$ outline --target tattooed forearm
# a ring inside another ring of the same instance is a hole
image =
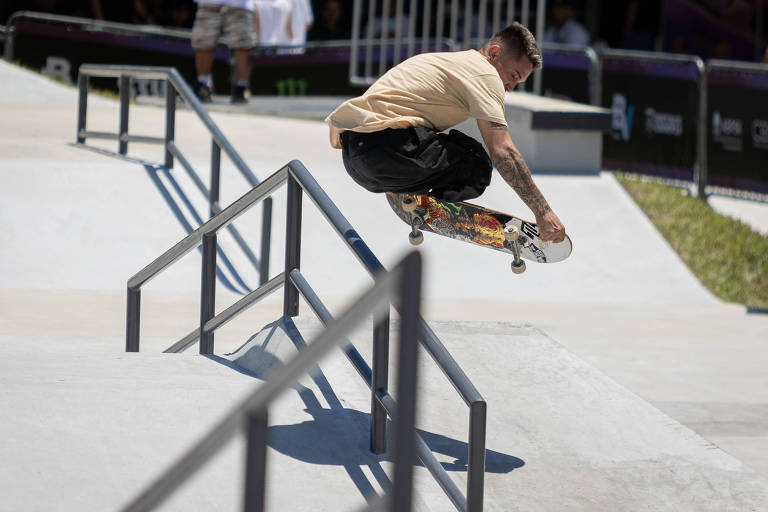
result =
[[[513,149],[506,155],[495,162],[497,169],[506,182],[511,186],[525,203],[537,217],[545,214],[551,209],[544,197],[534,182],[527,167],[521,155],[518,151]]]

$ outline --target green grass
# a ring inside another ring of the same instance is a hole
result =
[[[741,222],[717,213],[703,201],[689,196],[686,191],[659,183],[645,181],[632,176],[617,174],[617,178],[691,270],[706,287],[722,300],[743,304],[750,308],[768,310],[768,237],[762,235]]]

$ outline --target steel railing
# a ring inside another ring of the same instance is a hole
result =
[[[141,287],[202,243],[203,250],[200,324],[196,329],[165,351],[180,352],[200,340],[200,353],[213,353],[215,330],[230,321],[284,284],[283,313],[290,318],[299,314],[299,293],[305,298],[313,311],[325,325],[330,325],[334,319],[300,271],[302,198],[305,192],[374,280],[387,272],[384,267],[301,162],[294,160],[276,172],[155,260],[128,281],[126,351],[138,351],[140,346],[140,307]],[[286,236],[285,268],[283,272],[215,316],[216,262],[216,232],[267,197],[283,184],[287,185]],[[470,380],[423,319],[419,319],[419,341],[447,377],[469,408],[469,429],[466,497],[439,462],[421,437],[417,437],[416,454],[459,511],[481,512],[483,505],[485,458],[486,403]],[[372,369],[351,343],[345,342],[344,352],[371,391],[371,451],[383,454],[386,450],[386,414],[391,416],[396,404],[388,392],[389,330],[390,316],[388,311],[377,311],[373,332],[373,346]]]
[[[515,1],[508,1],[506,10],[501,9],[501,0],[492,0],[489,14],[489,0],[461,2],[457,0],[411,1],[406,14],[404,0],[367,0],[354,0],[353,4],[349,77],[351,83],[357,85],[369,85],[389,67],[398,64],[403,58],[428,51],[445,51],[444,46],[451,51],[478,48],[488,40],[488,36],[512,23],[516,17]],[[535,35],[539,42],[543,38],[546,7],[546,0],[536,0]],[[519,17],[521,23],[528,27],[531,13],[530,0],[523,0]],[[538,72],[534,77],[534,90],[537,95],[541,93],[541,78]],[[373,70],[374,47],[378,48],[378,71]],[[394,4],[394,16],[377,18],[378,13],[388,13]],[[416,19],[422,19],[422,27],[416,27]],[[448,21],[448,34],[443,33],[446,20]],[[405,56],[401,53],[405,44]],[[389,57],[390,45],[393,55]],[[364,21],[364,10],[368,14]],[[477,14],[473,11],[477,5]],[[394,30],[390,31],[390,22]]]
[[[182,40],[189,40],[191,36],[191,29],[179,29],[150,25],[138,25],[60,15],[23,10],[12,13],[6,22],[6,41],[4,55],[7,61],[13,61],[15,54],[15,42],[16,22],[26,19],[51,23],[82,25],[93,30],[106,30],[110,32],[144,36],[159,36]]]
[[[186,82],[175,68],[85,64],[80,66],[78,84],[79,94],[77,132],[77,143],[84,144],[87,138],[119,140],[118,153],[126,155],[129,142],[163,144],[165,155],[164,167],[172,169],[175,158],[188,174],[199,191],[208,199],[211,217],[221,212],[219,202],[221,175],[221,154],[223,150],[252,188],[261,183],[215,123]],[[130,79],[149,79],[164,80],[166,84],[165,111],[165,137],[156,137],[129,134]],[[176,94],[182,98],[197,115],[212,136],[210,188],[207,188],[175,142]],[[88,88],[90,77],[110,77],[119,79],[120,102],[119,133],[87,131],[86,127]],[[269,274],[271,234],[272,198],[267,198],[264,202],[260,253],[261,257],[257,258],[234,225],[227,228],[249,261],[259,271],[259,284],[265,284]]]
[[[185,28],[177,28],[155,25],[143,25],[115,22],[79,17],[24,10],[12,13],[6,22],[6,26],[0,25],[0,42],[4,36],[9,44],[5,46],[4,56],[7,61],[13,61],[15,53],[16,22],[27,20],[47,23],[77,26],[89,31],[107,31],[111,33],[143,37],[158,37],[191,43],[192,30]],[[253,53],[279,53],[285,51],[287,55],[293,50],[304,48],[308,49],[349,47],[349,39],[340,39],[324,41],[307,41],[301,45],[258,45],[254,47]],[[226,47],[223,37],[218,42]]]
[[[244,511],[261,512],[265,510],[266,464],[268,441],[268,407],[280,394],[293,386],[303,375],[307,373],[369,313],[394,304],[401,313],[397,374],[397,393],[399,404],[388,401],[388,409],[394,422],[393,485],[387,496],[387,510],[394,512],[409,512],[412,507],[413,481],[413,455],[416,443],[415,424],[418,357],[417,336],[420,318],[421,272],[421,257],[416,251],[406,256],[392,271],[379,275],[373,287],[356,300],[354,304],[336,320],[331,321],[325,330],[284,366],[275,371],[261,386],[235,408],[173,466],[122,510],[126,512],[141,512],[155,509],[197,471],[218,453],[233,436],[240,434],[247,437]],[[382,389],[379,394],[383,398],[392,398]]]

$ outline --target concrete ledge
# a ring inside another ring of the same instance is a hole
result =
[[[602,165],[602,133],[611,128],[611,115],[608,109],[529,94],[513,92],[505,95],[505,113],[510,135],[533,172],[573,174],[596,173],[600,172]],[[457,129],[481,139],[475,120],[469,120],[457,126]]]

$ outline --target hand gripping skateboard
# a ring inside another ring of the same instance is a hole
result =
[[[524,259],[541,263],[552,263],[564,260],[570,255],[572,248],[571,240],[567,235],[564,241],[558,243],[539,240],[539,230],[535,223],[528,222],[513,216],[468,203],[462,202],[453,203],[437,199],[428,195],[386,193],[387,199],[391,208],[412,229],[408,239],[414,246],[423,242],[423,234],[421,230],[492,248],[513,255],[512,272],[519,274],[526,270]]]

